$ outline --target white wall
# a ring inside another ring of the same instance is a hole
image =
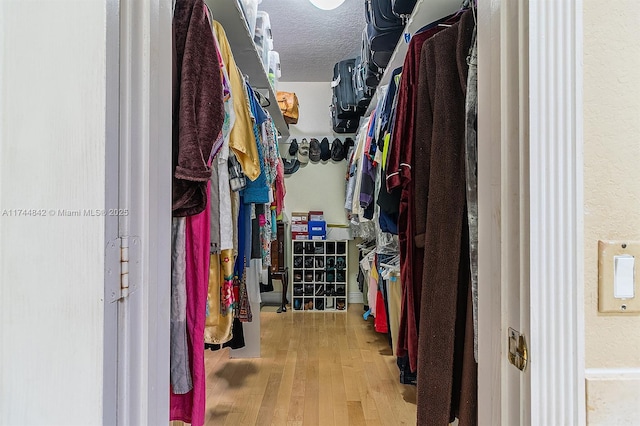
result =
[[[101,209],[105,208],[105,1],[42,1],[5,0],[0,2],[0,376],[0,424],[15,425],[92,425],[102,423],[103,349],[104,221],[102,217],[60,217],[58,210]],[[14,209],[41,209],[45,217],[17,215]]]
[[[287,193],[285,200],[285,210],[290,218],[290,213],[296,211],[323,210],[327,224],[347,225],[348,221],[344,207],[346,187],[346,175],[348,162],[345,160],[338,162],[330,160],[302,165],[298,171],[293,174],[286,176],[285,181]],[[317,137],[319,141],[326,136],[331,143],[336,136],[343,141],[347,135],[338,135],[333,133],[330,120],[329,107],[331,103],[332,93],[330,82],[280,82],[277,90],[295,92],[299,100],[299,120],[297,124],[290,126],[291,139],[296,138],[299,144],[303,138]],[[357,282],[358,252],[353,240],[349,246],[350,265],[349,292],[354,293],[358,291]],[[280,147],[282,158],[289,158],[288,153],[289,143],[282,143]],[[357,296],[352,295],[349,301],[358,301]]]
[[[635,0],[621,0],[610,2],[595,0],[584,0],[584,125],[585,273],[585,349],[587,405],[587,420],[590,425],[639,424],[640,417],[640,315],[607,315],[598,313],[598,291],[597,240],[640,240],[640,146],[638,138],[640,131],[640,83],[638,79],[640,64],[640,45],[637,41],[637,29],[640,25],[640,10]]]

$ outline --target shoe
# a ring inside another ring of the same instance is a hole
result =
[[[294,275],[294,282],[301,282],[302,280],[302,273],[300,272],[295,272]]]
[[[316,299],[315,304],[315,309],[318,310],[324,310],[324,303],[323,299]]]
[[[326,288],[325,295],[328,296],[335,296],[335,288],[332,286],[327,286]]]
[[[334,272],[330,271],[326,273],[326,278],[327,282],[333,282],[335,281],[335,277]]]
[[[295,256],[294,259],[293,264],[294,268],[302,268],[303,266],[303,257],[299,256]]]
[[[313,302],[313,300],[308,300],[310,301],[305,302],[304,306],[304,310],[312,310],[314,305]]]
[[[345,290],[344,286],[339,286],[336,291],[336,295],[340,296],[344,296],[345,294]]]
[[[345,257],[339,256],[341,257],[337,257],[336,262],[336,269],[340,270],[344,270],[346,267],[346,261]]]
[[[324,293],[324,289],[322,285],[318,286],[315,292],[315,296],[322,296]]]
[[[314,243],[312,242],[306,242],[305,245],[304,251],[308,254],[313,254],[315,251]]]
[[[326,270],[331,270],[335,269],[336,264],[335,263],[335,258],[331,257],[328,257],[326,261]]]
[[[313,257],[306,257],[304,261],[305,268],[313,268],[314,264],[314,260]]]
[[[321,243],[317,243],[315,247],[315,254],[323,254],[324,252],[324,245]]]
[[[305,275],[305,282],[312,282],[314,277],[313,276],[313,272],[306,272]]]
[[[326,299],[325,307],[328,311],[328,309],[334,309],[334,306],[335,300],[333,297],[329,297],[327,298]]]
[[[314,288],[312,284],[305,284],[304,289],[304,294],[307,295],[313,295],[314,292]]]
[[[294,253],[297,254],[302,254],[303,252],[303,243],[301,242],[294,242]]]
[[[337,271],[336,276],[336,281],[338,282],[342,282],[342,283],[346,282],[345,276],[345,272],[343,271]]]
[[[341,300],[337,302],[337,309],[340,310],[345,310],[345,302],[342,300]]]
[[[324,277],[323,272],[316,272],[316,282],[322,282],[324,281]]]
[[[320,257],[316,257],[315,262],[315,267],[318,268],[323,268],[324,266],[324,258]]]
[[[295,286],[294,289],[294,296],[299,296],[303,295],[303,290],[302,286]]]
[[[302,306],[302,300],[300,299],[294,299],[294,309],[296,310],[300,310]]]

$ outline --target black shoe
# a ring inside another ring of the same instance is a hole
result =
[[[324,266],[324,259],[321,257],[316,257],[315,262],[315,267],[318,268],[323,268]]]
[[[305,245],[305,253],[309,254],[313,254],[315,251],[314,243],[312,242],[306,242]]]
[[[345,290],[344,286],[339,286],[336,291],[336,295],[340,296],[344,296],[345,294]]]
[[[335,258],[331,257],[328,257],[326,261],[326,270],[334,270],[336,265],[335,262]]]
[[[315,304],[316,311],[317,310],[324,310],[324,303],[323,299],[316,299]]]
[[[303,257],[299,256],[295,256],[294,259],[293,264],[294,268],[302,268],[303,266]]]
[[[303,295],[303,288],[300,286],[295,286],[294,289],[294,294],[295,296],[299,296]]]
[[[314,259],[311,257],[307,257],[304,262],[305,268],[313,268],[314,264]]]
[[[323,286],[318,286],[315,293],[315,296],[321,296],[325,293],[324,292]]]
[[[303,243],[301,242],[294,242],[294,253],[297,254],[302,254],[303,252]]]

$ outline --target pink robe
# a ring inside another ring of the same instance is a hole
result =
[[[209,275],[210,237],[210,202],[208,196],[205,210],[198,215],[186,217],[186,283],[187,305],[186,304],[188,345],[193,386],[191,391],[183,395],[177,395],[171,392],[170,399],[170,420],[179,420],[195,426],[204,425],[205,415],[206,389],[206,376],[204,364],[204,334]],[[210,189],[211,181],[207,185],[207,194]]]

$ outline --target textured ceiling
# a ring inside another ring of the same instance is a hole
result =
[[[279,51],[282,73],[280,81],[299,82],[332,80],[334,63],[360,54],[362,31],[365,25],[364,10],[364,0],[347,0],[335,10],[325,11],[316,8],[307,0],[263,0],[258,9],[269,13],[273,37],[274,50]]]

